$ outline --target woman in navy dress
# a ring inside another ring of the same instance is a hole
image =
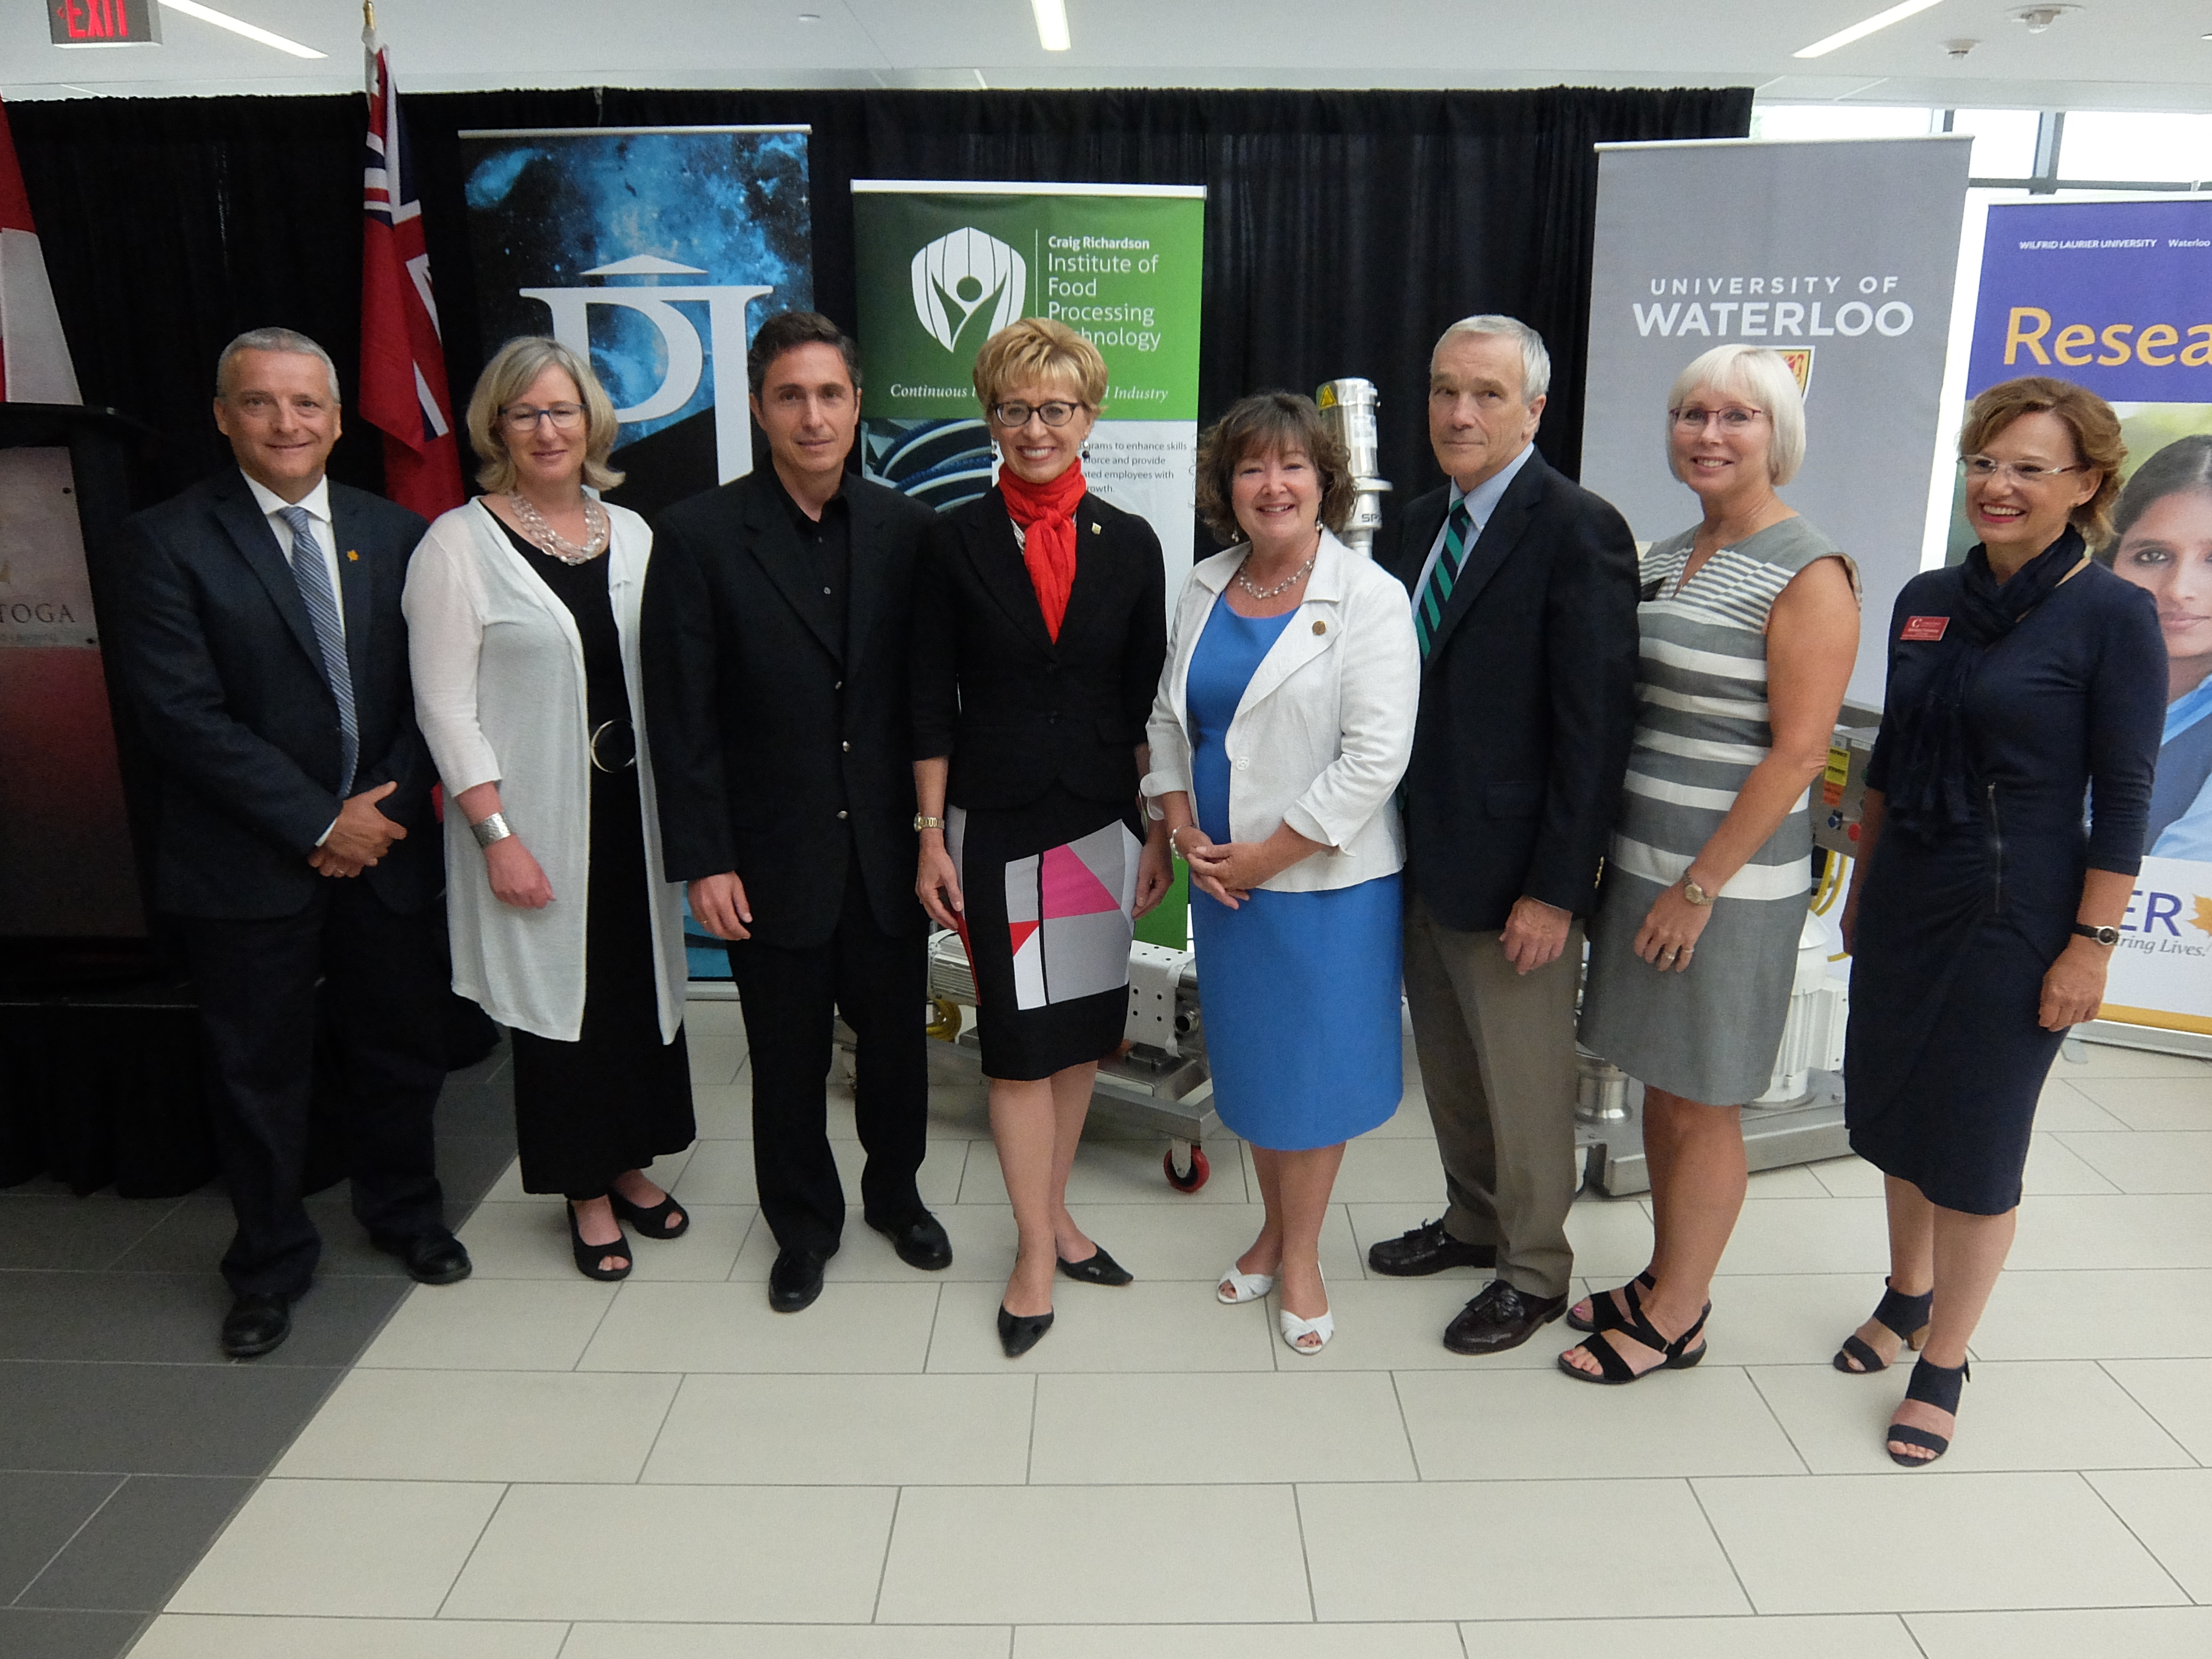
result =
[[[1183,590],[1149,732],[1152,769],[1145,782],[1189,868],[1207,1048],[1221,1118],[1250,1144],[1266,1210],[1261,1235],[1223,1276],[1217,1296],[1231,1305],[1263,1298],[1280,1279],[1283,1339],[1298,1353],[1317,1353],[1334,1331],[1318,1261],[1318,1237],[1346,1141],[1391,1117],[1402,1094],[1400,977],[1401,835],[1393,797],[1410,757],[1419,687],[1419,653],[1402,586],[1336,538],[1353,501],[1346,455],[1309,399],[1278,392],[1241,400],[1203,439],[1197,463],[1199,508],[1218,538],[1239,544],[1198,564]]]
[[[2068,382],[2036,376],[1993,386],[1975,401],[1960,439],[1969,521],[1982,538],[1961,566],[1921,574],[1902,590],[1893,617],[1885,714],[1868,775],[1860,855],[1843,924],[1855,960],[1845,1068],[1851,1146],[1885,1172],[1892,1258],[1887,1294],[1834,1361],[1847,1372],[1886,1370],[1906,1343],[1926,1346],[1887,1436],[1893,1460],[1917,1466],[1948,1449],[1972,1334],[2011,1246],[2037,1098],[2067,1028],[2095,1015],[2139,865],[2164,713],[2165,658],[2154,600],[2090,558],[2088,540],[2102,540],[2124,452],[2118,420],[2102,399]]]

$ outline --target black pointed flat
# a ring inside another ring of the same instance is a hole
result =
[[[1133,1275],[1117,1263],[1101,1246],[1090,1256],[1076,1262],[1057,1258],[1058,1271],[1063,1275],[1078,1282],[1111,1286],[1125,1285],[1133,1282]]]
[[[998,1310],[998,1329],[1006,1358],[1018,1358],[1034,1347],[1051,1328],[1055,1315],[1051,1311],[1035,1316],[1015,1316],[1002,1304]]]

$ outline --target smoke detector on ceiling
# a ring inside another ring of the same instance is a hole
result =
[[[2063,3],[2032,5],[2010,14],[2012,21],[2022,24],[2030,33],[2039,34],[2045,31],[2064,15],[2082,9],[2080,5]]]
[[[1980,42],[1978,39],[1962,38],[1948,40],[1943,43],[1943,48],[1948,57],[1954,60],[1964,60]]]

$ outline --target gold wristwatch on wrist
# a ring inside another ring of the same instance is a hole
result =
[[[913,820],[912,827],[916,833],[927,830],[942,830],[946,826],[944,817],[923,815],[917,813]]]
[[[1711,906],[1715,896],[1686,874],[1682,879],[1683,894],[1687,902],[1696,907],[1704,908]]]

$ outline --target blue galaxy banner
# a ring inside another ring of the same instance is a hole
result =
[[[629,476],[612,498],[646,514],[751,471],[752,445],[744,373],[744,350],[763,319],[778,311],[814,305],[807,129],[732,127],[462,132],[471,241],[487,353],[516,334],[549,333],[589,356],[616,405],[623,432],[612,463]]]

